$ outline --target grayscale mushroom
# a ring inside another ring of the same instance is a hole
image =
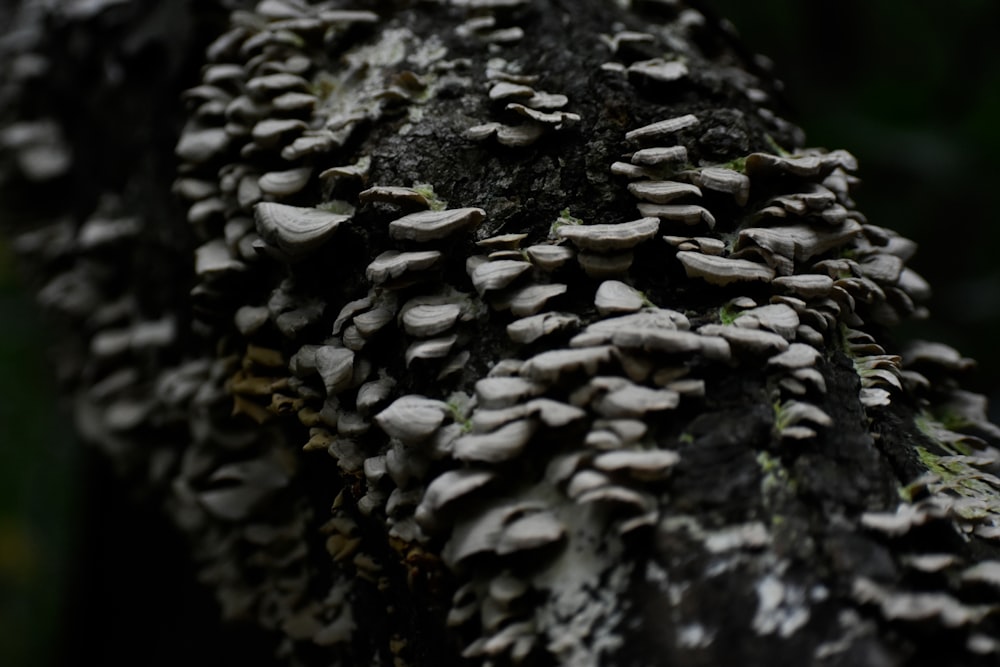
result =
[[[674,181],[639,181],[628,184],[628,191],[640,199],[655,203],[667,203],[688,196],[701,196],[701,191],[696,185]]]
[[[761,355],[779,353],[788,349],[789,343],[785,338],[777,334],[756,329],[749,329],[738,327],[713,324],[708,324],[699,328],[698,332],[704,336],[717,336],[726,340],[734,348],[745,350],[751,353]]]
[[[707,255],[689,251],[679,251],[676,256],[682,263],[688,276],[701,278],[712,284],[725,285],[735,282],[748,281],[763,281],[768,282],[776,276],[774,270],[765,265],[747,260],[734,259],[718,256]]]
[[[262,202],[255,205],[254,210],[257,233],[268,243],[276,247],[287,256],[294,259],[302,256],[316,249],[328,240],[337,230],[340,225],[350,219],[351,215],[332,213],[321,209],[300,207],[270,202]]]
[[[263,193],[277,197],[285,197],[301,191],[308,183],[312,175],[312,167],[302,167],[283,171],[269,172],[258,178],[258,186]]]
[[[455,333],[451,335],[429,338],[417,341],[409,345],[404,355],[404,359],[407,366],[410,366],[415,359],[438,359],[449,356],[459,338]]]
[[[395,279],[401,279],[408,274],[426,270],[438,264],[442,256],[440,252],[435,250],[430,251],[400,252],[389,250],[378,255],[368,266],[366,270],[366,276],[374,285],[381,285]]]
[[[507,325],[506,331],[512,341],[522,344],[529,344],[541,338],[564,330],[578,327],[580,323],[579,317],[575,314],[554,312],[546,312],[519,319]]]
[[[635,165],[654,167],[677,166],[685,164],[688,160],[687,149],[683,146],[672,146],[670,147],[657,147],[641,149],[633,153],[630,158],[631,163]]]
[[[487,485],[496,477],[496,473],[487,470],[469,469],[457,469],[442,473],[428,485],[414,513],[417,522],[425,529],[432,530],[444,526],[444,513],[450,505]]]
[[[409,240],[423,242],[445,238],[458,231],[475,227],[485,218],[485,210],[478,208],[461,208],[459,209],[433,210],[423,211],[407,215],[391,222],[389,226],[389,232],[391,237],[398,240]]]
[[[598,346],[579,349],[554,350],[543,352],[532,357],[525,362],[520,371],[521,375],[529,379],[541,381],[557,382],[563,375],[578,371],[582,371],[589,375],[594,375],[601,366],[611,361],[613,348],[609,346]]]
[[[691,114],[687,114],[681,116],[665,119],[627,132],[625,136],[626,140],[631,141],[643,141],[649,139],[663,139],[680,131],[697,125],[699,121],[697,117]]]
[[[637,61],[628,66],[627,71],[631,74],[633,73],[659,83],[670,83],[686,77],[688,73],[688,67],[680,60],[668,61],[657,58],[652,60]]]
[[[565,537],[566,531],[562,523],[554,516],[547,512],[535,512],[519,518],[506,525],[497,542],[496,547],[497,554],[501,556],[546,546],[559,542]]]
[[[638,480],[645,481],[656,481],[661,480],[668,476],[671,470],[680,460],[680,456],[675,452],[668,450],[657,449],[655,450],[622,450],[605,452],[596,456],[593,461],[594,467],[602,472],[613,473],[624,472]]]
[[[715,219],[709,210],[701,206],[692,204],[666,204],[640,203],[637,207],[641,215],[659,218],[659,219],[679,222],[689,225],[704,223],[710,229],[714,229]]]
[[[351,350],[328,345],[317,348],[314,353],[315,365],[317,371],[323,380],[328,396],[335,396],[350,386],[353,378],[353,370],[355,355]]]
[[[744,174],[728,168],[718,167],[704,167],[694,172],[695,183],[705,189],[731,194],[738,206],[745,206],[749,198],[750,186],[750,179]]]
[[[540,111],[518,103],[510,103],[505,107],[509,110],[526,117],[538,123],[546,125],[551,125],[554,129],[558,129],[578,123],[581,120],[579,114],[561,111],[549,111],[551,112]]]
[[[481,295],[487,292],[507,287],[532,267],[529,262],[513,260],[500,260],[496,261],[487,261],[477,265],[469,271],[473,285],[477,291]]]
[[[645,306],[646,302],[642,294],[623,282],[615,280],[606,280],[601,283],[596,292],[594,304],[599,314],[604,315],[636,312]]]
[[[449,407],[444,402],[415,395],[409,395],[399,398],[374,417],[379,427],[391,437],[396,438],[406,444],[418,444],[427,440],[442,426]]]
[[[525,249],[525,253],[530,261],[535,265],[546,271],[554,271],[573,258],[575,254],[572,248],[562,245],[555,245],[541,244],[539,245],[532,245]]]
[[[569,240],[580,249],[599,252],[613,252],[632,248],[656,235],[659,228],[659,220],[654,217],[647,217],[625,223],[611,224],[571,225],[567,224],[558,226],[555,231],[558,237]]]
[[[408,302],[399,313],[405,330],[411,335],[424,338],[442,333],[453,327],[460,317],[462,310],[458,304],[452,303],[428,304],[412,304]]]

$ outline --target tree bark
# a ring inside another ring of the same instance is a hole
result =
[[[42,11],[25,2],[4,45],[14,64],[4,84],[4,217],[22,221],[18,245],[44,305],[63,329],[56,363],[80,433],[103,450],[139,493],[163,507],[185,536],[225,618],[258,627],[286,664],[859,665],[994,664],[997,654],[996,589],[1000,584],[997,428],[986,421],[983,400],[959,388],[971,361],[939,344],[896,345],[887,331],[902,318],[921,316],[928,286],[906,266],[913,244],[857,213],[850,196],[856,165],[848,152],[805,149],[801,131],[780,116],[779,86],[699,3],[589,0],[379,2],[363,9],[273,0],[242,8],[236,3],[56,2]]]

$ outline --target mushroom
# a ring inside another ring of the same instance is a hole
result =
[[[642,481],[657,481],[666,478],[673,467],[679,462],[680,458],[677,453],[669,450],[619,450],[601,453],[594,458],[593,464],[596,469],[609,473],[625,472],[636,479]]]
[[[430,438],[443,424],[448,408],[444,402],[416,395],[406,395],[395,401],[374,417],[379,427],[391,437],[396,438],[407,445],[418,444]]]
[[[631,74],[636,74],[659,83],[670,83],[686,77],[688,73],[688,68],[684,63],[678,60],[672,61],[666,61],[659,58],[649,60],[637,61],[628,66],[627,71]]]
[[[627,132],[625,136],[626,140],[633,141],[639,141],[649,139],[660,139],[673,134],[677,132],[697,125],[699,121],[697,117],[691,114],[684,115],[655,122],[637,129]]]
[[[558,226],[554,232],[561,238],[568,239],[580,249],[585,250],[604,252],[611,252],[633,248],[640,243],[650,239],[657,233],[659,226],[659,220],[654,217],[647,217],[629,222],[617,224],[572,225],[566,224]]]
[[[365,338],[369,338],[395,319],[397,308],[397,299],[390,291],[382,294],[374,308],[358,314],[353,317],[352,321],[358,332]]]
[[[771,330],[789,340],[793,340],[800,322],[797,313],[790,306],[783,304],[770,304],[743,311],[737,315],[733,322],[735,326],[754,329],[761,328]]]
[[[475,388],[478,404],[485,409],[496,409],[515,405],[526,397],[538,395],[543,391],[544,386],[534,381],[519,377],[513,376],[511,377],[489,377],[481,379],[476,382]]]
[[[441,552],[443,562],[453,569],[477,554],[494,552],[498,541],[506,524],[528,511],[539,509],[536,503],[522,502],[518,503],[508,502],[508,504],[494,506],[459,521],[453,530],[450,538]]]
[[[254,142],[259,148],[273,148],[293,135],[298,135],[309,127],[302,120],[292,119],[265,118],[254,125],[251,132]]]
[[[535,93],[534,89],[526,85],[513,83],[505,81],[501,81],[493,84],[490,88],[488,95],[491,100],[503,100],[511,98],[531,98]]]
[[[673,146],[669,147],[657,147],[641,149],[632,154],[630,160],[633,165],[657,167],[682,165],[687,162],[688,158],[687,149],[683,146]]]
[[[521,375],[529,379],[541,381],[555,382],[565,375],[577,371],[582,371],[589,375],[595,374],[600,366],[611,361],[613,348],[609,346],[597,346],[581,349],[567,349],[546,351],[532,357],[525,362],[520,371]]]
[[[788,349],[789,345],[788,341],[780,335],[755,329],[749,329],[738,327],[713,324],[708,324],[699,328],[698,332],[704,336],[717,336],[723,338],[732,346],[756,354],[780,353]]]
[[[597,279],[601,279],[624,274],[631,266],[634,256],[631,250],[610,254],[590,252],[581,252],[577,257],[578,262],[588,276]]]
[[[500,260],[496,261],[487,261],[474,266],[469,273],[476,291],[481,295],[488,291],[500,289],[509,285],[533,266],[529,262],[513,260]]]
[[[594,403],[595,410],[605,418],[623,418],[640,417],[649,412],[654,412],[676,408],[679,403],[679,396],[676,392],[665,389],[652,389],[626,381],[623,385],[612,389],[598,398]]]
[[[571,248],[561,245],[547,245],[543,244],[530,246],[524,250],[528,258],[533,264],[546,271],[553,271],[557,269],[574,256],[574,252]]]
[[[683,263],[687,276],[702,278],[708,282],[717,285],[726,285],[733,282],[744,281],[771,281],[775,276],[774,270],[767,266],[752,261],[714,256],[688,251],[678,251],[677,258]]]
[[[720,239],[708,237],[694,237],[668,236],[663,237],[668,243],[682,251],[694,251],[709,255],[722,255],[725,250],[725,242]]]
[[[478,208],[461,208],[459,209],[422,211],[405,216],[390,223],[389,232],[392,238],[398,240],[409,240],[421,242],[442,239],[457,231],[478,225],[485,218],[485,210]]]
[[[714,229],[715,219],[711,212],[702,206],[690,204],[664,204],[640,203],[637,207],[641,215],[667,220],[681,222],[688,225],[694,225],[703,222],[707,225],[709,229]]]
[[[321,209],[300,207],[270,202],[262,202],[253,206],[257,232],[266,242],[275,246],[287,256],[293,259],[300,257],[317,248],[332,236],[340,225],[351,218],[351,215],[332,213]]]
[[[792,343],[786,350],[770,358],[768,362],[768,366],[775,366],[791,370],[815,366],[820,357],[820,353],[814,347],[800,343]]]
[[[271,97],[289,91],[298,91],[307,92],[310,87],[309,82],[300,76],[288,73],[276,73],[252,78],[247,82],[246,88],[249,93],[259,98],[264,97]]]
[[[776,174],[782,173],[800,177],[824,177],[838,167],[850,171],[857,170],[857,161],[849,152],[838,150],[824,154],[810,154],[787,157],[778,156],[764,153],[753,153],[747,157],[745,163],[746,173],[752,178],[759,175]]]
[[[485,248],[495,250],[513,250],[518,248],[520,244],[528,235],[524,233],[512,233],[498,235],[477,241],[475,245]]]
[[[442,254],[438,251],[400,252],[389,250],[378,255],[368,266],[366,270],[366,276],[368,280],[376,285],[381,285],[393,279],[398,279],[409,273],[427,269],[437,264],[442,259]]]
[[[176,155],[184,161],[199,164],[207,162],[225,151],[229,146],[231,138],[227,132],[220,128],[202,128],[190,122],[184,129],[176,147]]]
[[[445,357],[451,352],[458,339],[456,333],[452,335],[426,339],[414,342],[407,349],[404,356],[407,367],[411,364],[414,359],[437,359]]]
[[[535,284],[519,289],[501,302],[493,302],[497,308],[508,307],[516,317],[524,317],[536,314],[545,307],[546,303],[553,298],[565,293],[569,288],[564,284]]]
[[[312,173],[312,167],[304,167],[283,171],[269,172],[258,178],[258,185],[261,191],[266,194],[279,197],[289,196],[303,189],[310,180]]]
[[[537,422],[532,419],[523,419],[510,422],[492,432],[483,434],[467,434],[460,437],[453,444],[453,456],[458,460],[494,463],[510,460],[518,455],[530,440],[537,427]]]
[[[435,529],[444,525],[442,513],[446,511],[450,505],[459,499],[466,497],[490,483],[496,477],[496,473],[487,470],[467,469],[458,469],[445,472],[434,479],[428,486],[414,513],[417,522],[424,528],[430,530]]]
[[[902,357],[904,365],[908,367],[935,366],[946,371],[957,372],[965,371],[975,366],[975,361],[971,359],[962,357],[958,351],[951,347],[942,343],[930,342],[921,340],[911,341],[904,351]]]
[[[798,274],[800,275],[783,276],[777,277],[772,281],[774,285],[779,286],[793,293],[805,298],[811,298],[827,296],[831,293],[835,281],[829,276],[817,274]]]
[[[506,332],[513,342],[524,344],[529,344],[545,336],[567,329],[579,326],[580,321],[578,315],[554,312],[546,312],[519,319],[507,325]]]
[[[356,407],[360,414],[365,416],[369,415],[372,409],[387,399],[395,383],[393,379],[384,375],[384,372],[380,372],[380,379],[363,383],[359,388],[355,400]]]
[[[496,545],[496,553],[501,556],[542,547],[561,541],[565,536],[566,530],[562,523],[554,516],[546,511],[528,514],[513,521],[504,528]]]
[[[328,345],[317,348],[314,353],[315,367],[323,380],[328,396],[333,396],[341,392],[349,386],[352,380],[355,354],[351,350]]]
[[[750,180],[746,175],[728,168],[716,167],[704,167],[696,172],[696,183],[705,189],[732,194],[738,206],[745,206],[749,198]]]
[[[601,283],[595,295],[595,306],[599,314],[604,315],[636,312],[647,304],[642,294],[623,282],[615,280],[606,280]]]
[[[445,332],[455,325],[461,313],[461,306],[454,303],[444,303],[440,304],[417,304],[412,306],[404,305],[401,315],[402,322],[407,333],[419,337],[428,337]]]
[[[508,103],[506,109],[527,117],[536,122],[551,125],[556,129],[560,129],[564,126],[572,125],[580,121],[580,116],[574,113],[559,111],[546,112],[540,111],[518,103]]]
[[[676,199],[691,195],[701,196],[701,190],[695,185],[673,181],[639,181],[628,184],[628,191],[638,198],[655,203],[668,203]]]
[[[223,239],[214,239],[196,248],[195,253],[195,273],[199,276],[216,275],[231,272],[240,272],[246,270],[246,265],[233,257],[228,247]]]
[[[645,168],[628,162],[614,161],[609,169],[613,175],[636,179],[656,179],[657,175],[654,170]]]

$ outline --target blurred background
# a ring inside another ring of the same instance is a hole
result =
[[[953,0],[945,4],[923,0],[703,0],[735,25],[749,48],[774,60],[776,74],[786,82],[787,115],[806,130],[810,145],[848,149],[860,159],[863,188],[856,200],[873,224],[894,228],[920,243],[922,250],[911,264],[935,287],[931,321],[905,326],[900,337],[923,337],[946,342],[980,363],[969,385],[992,398],[994,422],[1000,415],[1000,216],[994,200],[1000,189],[1000,44],[994,36],[1000,24],[1000,4],[994,0]],[[143,664],[165,664],[186,645],[197,646],[216,630],[210,612],[177,632],[169,627],[145,628],[142,623],[109,615],[158,597],[199,596],[186,565],[151,578],[133,554],[120,552],[113,542],[90,540],[81,527],[134,525],[129,541],[184,559],[183,549],[166,525],[147,522],[152,513],[113,502],[124,495],[98,459],[77,446],[56,404],[45,348],[47,331],[19,284],[10,252],[0,237],[0,665],[33,667],[74,662],[74,653],[115,665],[123,655],[150,655]],[[136,584],[113,587],[123,599],[102,599],[102,581],[111,577]],[[131,633],[108,633],[108,627],[127,627]],[[232,661],[232,656],[204,656],[206,660]],[[54,637],[71,643],[58,651]],[[94,634],[115,639],[98,644]],[[199,627],[204,634],[191,636],[191,627]]]
[[[1000,25],[1000,4],[994,0],[908,1],[888,0],[705,0],[706,4],[734,24],[749,49],[772,59],[776,75],[784,81],[789,117],[806,131],[808,145],[847,149],[859,158],[862,186],[855,199],[871,223],[896,230],[919,243],[921,249],[910,263],[934,287],[930,321],[904,325],[898,334],[901,339],[920,337],[947,343],[980,363],[969,379],[970,388],[990,396],[993,422],[1000,419],[1000,209],[996,202],[1000,189],[1000,45],[994,34]]]

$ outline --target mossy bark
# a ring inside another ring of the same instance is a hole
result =
[[[81,434],[101,447],[136,490],[163,508],[182,532],[225,616],[260,628],[288,664],[869,665],[991,664],[996,658],[996,451],[977,399],[957,389],[966,361],[948,351],[914,351],[901,363],[886,326],[919,311],[922,283],[902,269],[906,242],[864,220],[849,198],[851,156],[803,151],[801,131],[779,116],[778,87],[711,14],[682,2],[389,2],[347,14],[288,2],[227,15],[217,3],[110,3],[92,12],[68,2],[43,13],[25,7],[7,46],[16,65],[5,82],[4,201],[20,246],[43,303],[65,330],[55,360]],[[373,186],[410,188],[432,199],[431,208],[482,210],[478,228],[412,242],[389,225],[422,205],[361,191]],[[823,275],[832,279],[826,293],[795,293],[776,280],[695,278],[676,257],[682,251],[754,261],[776,276]],[[589,248],[560,238],[558,224],[621,224],[646,214],[658,220],[658,234],[626,248]],[[262,200],[347,215],[325,244],[261,218]],[[676,208],[637,215],[634,179],[700,184],[701,195]],[[407,329],[404,309],[420,303],[458,305],[460,317],[428,340]],[[488,481],[448,505],[427,491],[457,469]],[[421,268],[386,279],[368,268],[386,251],[424,253]],[[567,325],[524,342],[507,325],[552,310]],[[594,294],[609,279],[630,285],[644,306],[597,307]],[[629,131],[691,113],[698,121],[648,143],[626,140]],[[807,239],[795,247],[753,245],[745,229],[795,230]],[[490,403],[481,379],[517,377],[525,394]],[[685,147],[681,162],[648,166],[634,152],[658,145]],[[514,301],[534,286],[557,286],[551,298],[512,315]],[[555,268],[531,258],[532,246],[569,248],[573,257]],[[708,182],[712,167],[747,180],[747,197]],[[480,282],[477,266],[513,261],[512,277]],[[350,358],[346,375],[316,360],[320,347]],[[392,410],[413,394],[432,399],[395,423]],[[808,235],[839,231],[844,239],[810,248]],[[273,186],[293,167],[306,176],[298,186]],[[626,315],[662,318],[652,334]],[[262,121],[302,121],[272,135]],[[497,424],[530,433],[497,439]],[[788,349],[813,360],[804,364],[777,357]],[[295,149],[295,138],[315,140],[319,150]],[[505,98],[497,83],[523,87]],[[587,360],[555,361],[558,350]],[[636,464],[606,455],[634,453]]]

